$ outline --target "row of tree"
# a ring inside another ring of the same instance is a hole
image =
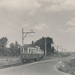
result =
[[[8,39],[6,37],[2,37],[0,40],[0,56],[19,56],[20,54],[20,46],[16,40],[15,43],[11,43],[9,48],[6,47],[7,43],[8,43]]]
[[[6,37],[2,37],[0,40],[0,57],[1,55],[4,56],[19,56],[20,54],[20,47],[21,47],[16,40],[15,43],[11,43],[9,48],[6,47],[7,43],[8,43],[8,39]],[[38,40],[34,42],[32,42],[32,45],[36,46],[36,45],[40,47],[41,49],[45,51],[45,42],[46,44],[47,55],[49,55],[53,53],[54,53],[54,48],[50,46],[52,45],[50,44],[53,44],[53,39],[49,37],[45,37],[47,38],[43,37]],[[46,38],[46,43],[45,41]]]

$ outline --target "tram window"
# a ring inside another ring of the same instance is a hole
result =
[[[29,48],[29,52],[30,54],[30,50]]]

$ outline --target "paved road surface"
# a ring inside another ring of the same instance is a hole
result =
[[[65,75],[61,73],[56,71],[54,67],[54,66],[62,60],[67,60],[68,58],[69,57],[65,58],[59,58],[58,60],[58,58],[50,60],[43,62],[43,61],[36,63],[38,62],[29,64],[16,67],[14,67],[3,69],[0,70],[0,75]]]

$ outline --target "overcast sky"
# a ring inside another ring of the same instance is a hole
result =
[[[43,36],[45,37],[49,36],[49,37],[53,38],[54,43],[57,45],[61,46],[66,49],[68,50],[66,51],[75,51],[75,0],[0,0],[0,38],[3,37],[7,37],[9,41],[8,44],[10,44],[12,42],[18,41],[19,44],[23,43],[22,42],[22,28],[24,28],[24,31],[28,31],[33,30],[35,31],[35,33],[27,35],[27,37],[25,39],[25,44],[30,43],[31,43],[32,40],[36,41],[37,40]]]

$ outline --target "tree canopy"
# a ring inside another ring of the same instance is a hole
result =
[[[54,52],[53,51],[51,48],[51,44],[53,44],[53,39],[49,37],[45,37],[47,38],[43,37],[41,38],[35,42],[35,45],[39,46],[41,49],[45,51],[45,38],[46,40],[46,45],[47,55],[49,55]]]
[[[0,40],[0,47],[6,47],[8,40],[6,37],[2,37]]]
[[[13,56],[18,55],[20,54],[19,50],[20,52],[19,48],[20,46],[16,40],[14,45],[14,43],[11,43],[10,45],[11,55],[15,55]]]

